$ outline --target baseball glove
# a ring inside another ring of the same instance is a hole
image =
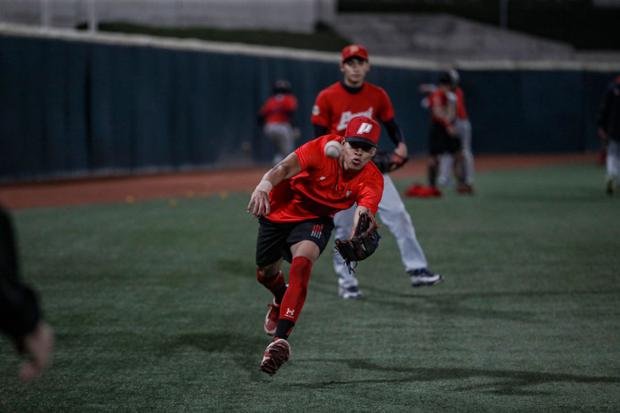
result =
[[[373,254],[378,247],[380,236],[377,230],[377,225],[374,219],[367,213],[360,214],[354,236],[349,240],[336,240],[336,249],[345,261],[350,270],[352,270],[351,263],[361,261]]]
[[[403,166],[407,162],[409,158],[407,157],[402,157],[394,152],[381,151],[376,153],[372,160],[379,169],[381,173],[388,173],[396,170]]]

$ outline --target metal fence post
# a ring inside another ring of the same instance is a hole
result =
[[[499,19],[500,27],[503,29],[508,29],[508,6],[509,0],[498,0],[500,1],[499,8]]]
[[[93,33],[97,32],[98,28],[98,25],[96,9],[96,0],[87,0],[88,14],[88,24],[89,32]]]
[[[46,29],[50,28],[51,24],[52,16],[51,17],[52,13],[51,7],[50,0],[40,0],[41,14],[40,12],[41,20],[41,26]]]

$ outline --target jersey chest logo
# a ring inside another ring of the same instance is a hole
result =
[[[373,109],[374,108],[370,107],[365,111],[354,113],[350,111],[346,111],[342,113],[336,129],[339,131],[345,130],[350,120],[358,116],[365,116],[371,118],[373,113]]]

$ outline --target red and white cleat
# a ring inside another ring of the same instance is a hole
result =
[[[273,336],[275,333],[279,319],[279,314],[280,306],[274,302],[268,305],[268,309],[269,308],[264,321],[264,331],[269,335]]]
[[[270,375],[274,375],[281,366],[290,358],[291,352],[290,346],[287,340],[280,338],[271,342],[267,347],[264,352],[260,367],[262,371]]]

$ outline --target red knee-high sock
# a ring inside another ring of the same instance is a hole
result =
[[[284,294],[286,290],[286,285],[283,274],[280,270],[275,277],[266,278],[264,271],[257,269],[257,281],[262,284],[266,288],[273,293],[276,303],[280,303]]]
[[[312,268],[312,261],[306,257],[300,256],[294,258],[291,263],[289,281],[289,285],[283,298],[280,308],[280,320],[288,320],[294,323],[298,318],[305,301],[308,286]]]

